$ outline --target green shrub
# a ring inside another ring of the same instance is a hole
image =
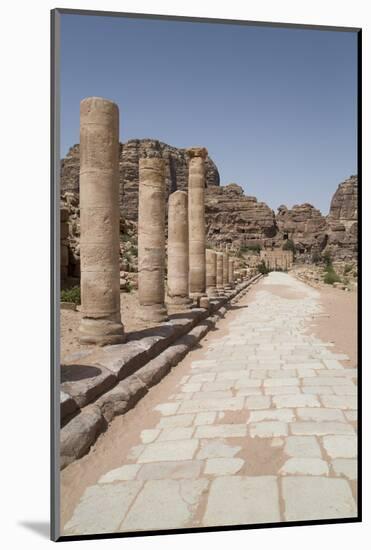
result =
[[[122,286],[121,286],[120,290],[126,293],[130,293],[133,287],[130,281],[126,281],[126,283]]]
[[[257,267],[258,271],[262,274],[268,274],[270,272],[269,268],[268,268],[263,260]]]
[[[332,267],[332,262],[331,255],[329,251],[326,251],[323,255],[323,260],[325,264],[326,267]]]
[[[132,240],[132,237],[126,233],[120,233],[120,240],[124,242],[128,242]]]
[[[240,254],[252,252],[253,253],[260,253],[260,252],[262,248],[260,244],[254,244],[250,245],[244,245],[240,246]]]
[[[351,264],[346,264],[344,268],[344,275],[346,275],[352,271],[353,267]]]
[[[290,251],[291,250],[294,254],[295,252],[295,244],[293,240],[291,239],[287,239],[284,243],[282,247],[282,249],[286,251]]]
[[[324,277],[324,282],[327,284],[332,284],[336,282],[340,282],[341,280],[337,273],[332,269],[328,268],[326,273]]]
[[[69,302],[74,303],[78,305],[81,304],[81,298],[80,287],[78,286],[74,286],[73,288],[61,290],[61,293],[60,298],[62,302]]]

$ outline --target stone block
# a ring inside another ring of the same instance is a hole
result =
[[[103,367],[83,365],[75,364],[77,365],[61,365],[61,389],[75,400],[79,407],[83,407],[94,400],[100,395],[106,392],[116,384],[117,380],[116,376],[110,371]]]
[[[138,463],[143,463],[167,461],[176,461],[191,460],[193,457],[198,447],[198,440],[185,440],[183,441],[160,441],[147,445],[137,460]]]
[[[298,457],[294,457],[287,460],[280,470],[280,474],[285,475],[300,475],[327,476],[329,472],[328,463],[319,458]]]
[[[202,522],[203,526],[242,525],[258,523],[270,523],[280,521],[279,501],[277,479],[273,476],[246,477],[242,476],[224,476],[216,479],[211,483],[208,500],[205,513]]]
[[[354,435],[328,435],[323,438],[323,444],[326,451],[328,455],[332,458],[355,458],[357,455],[357,437]]]
[[[102,414],[99,408],[94,405],[89,405],[60,430],[60,463],[62,469],[75,460],[86,454],[98,436],[104,429],[106,425]]]
[[[177,529],[186,527],[191,523],[202,495],[206,490],[209,482],[204,479],[195,480],[191,479],[175,480],[169,479],[167,480],[153,480],[147,481],[143,489],[130,509],[120,527],[120,531],[134,531],[168,529]]]
[[[321,451],[318,443],[316,437],[312,436],[290,436],[285,440],[285,444],[284,451],[286,455],[293,457],[301,457],[305,458],[316,457],[321,457]]]
[[[283,499],[285,504],[284,520],[289,521],[300,521],[317,520],[336,519],[354,517],[357,515],[356,503],[353,498],[351,490],[346,480],[325,477],[305,476],[289,476],[282,480]]]

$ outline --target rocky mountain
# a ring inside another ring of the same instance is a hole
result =
[[[293,241],[298,255],[306,256],[321,252],[326,247],[326,225],[327,227],[326,217],[321,214],[321,212],[308,202],[301,205],[295,205],[289,210],[285,205],[279,206],[276,218],[280,240],[285,240],[289,239]]]
[[[156,140],[148,139],[134,139],[120,145],[120,162],[119,166],[120,180],[120,203],[122,216],[131,221],[136,221],[138,210],[138,189],[139,167],[139,157],[160,157],[165,159],[166,186],[168,194],[176,190],[187,189],[188,173],[188,163],[186,149],[176,148]],[[79,144],[70,148],[67,155],[61,162],[61,192],[79,193],[79,169],[80,159]],[[208,156],[205,161],[206,167],[206,183],[208,187],[221,185],[218,169],[212,159]]]
[[[234,183],[221,187],[210,187],[206,189],[205,210],[208,242],[215,245],[222,244],[229,244],[235,247],[244,247],[271,244],[272,240],[277,234],[278,229],[276,224],[274,211],[268,207],[265,203],[257,201],[256,197],[245,195],[243,189]]]
[[[287,240],[296,247],[296,261],[310,262],[324,252],[329,251],[334,260],[357,259],[357,176],[352,176],[339,185],[332,199],[329,215],[324,217],[320,211],[310,204],[295,205],[290,209],[284,205],[280,206],[276,214],[267,204],[258,201],[256,197],[246,195],[241,187],[233,183],[221,187],[218,169],[211,157],[206,158],[206,192],[205,209],[208,243],[212,245],[227,244],[235,248],[282,248]],[[138,205],[138,187],[139,157],[160,156],[166,160],[166,185],[168,194],[178,189],[187,189],[188,173],[188,163],[186,151],[152,139],[135,139],[120,145],[120,188],[121,226],[123,243],[129,234],[133,247],[135,246]],[[69,272],[77,276],[79,268],[79,211],[78,204],[79,182],[79,145],[74,145],[61,163],[61,206],[69,211]]]
[[[332,256],[342,260],[353,259],[357,257],[358,202],[358,180],[357,176],[353,175],[339,185],[333,197],[331,202],[329,215],[327,217],[327,230],[328,240],[326,249],[330,252]]]

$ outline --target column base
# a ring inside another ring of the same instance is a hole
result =
[[[206,296],[201,296],[199,300],[199,307],[205,309],[209,309],[210,303],[209,298]]]
[[[168,295],[166,302],[166,306],[169,313],[169,314],[174,313],[176,313],[189,310],[192,304],[192,300],[187,296],[175,296],[169,297]]]
[[[208,298],[214,298],[218,296],[218,293],[216,287],[210,287],[206,290]]]
[[[223,287],[219,287],[219,289],[217,286],[217,295],[220,297],[226,296],[225,291],[227,290]]]
[[[164,304],[152,304],[148,305],[140,305],[140,317],[143,321],[148,322],[159,323],[168,321],[169,319],[167,310]]]
[[[206,293],[190,293],[190,298],[192,299],[193,303],[193,307],[198,307],[206,309],[208,309],[209,305],[209,299]]]
[[[83,317],[81,320],[78,339],[81,344],[93,344],[101,346],[124,343],[126,338],[123,325],[120,321],[116,321],[108,318],[99,318]]]

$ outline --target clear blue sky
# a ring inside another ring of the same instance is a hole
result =
[[[114,100],[120,106],[120,140],[125,141],[132,138],[155,138],[177,147],[204,145],[219,168],[222,184],[233,182],[240,184],[247,194],[255,196],[275,209],[282,203],[289,205],[310,202],[326,215],[331,197],[339,183],[356,171],[357,43],[356,32],[319,31],[157,20],[149,20],[73,15],[62,15],[61,30],[61,156],[65,155],[69,147],[79,142],[79,103],[85,96],[101,96]]]

